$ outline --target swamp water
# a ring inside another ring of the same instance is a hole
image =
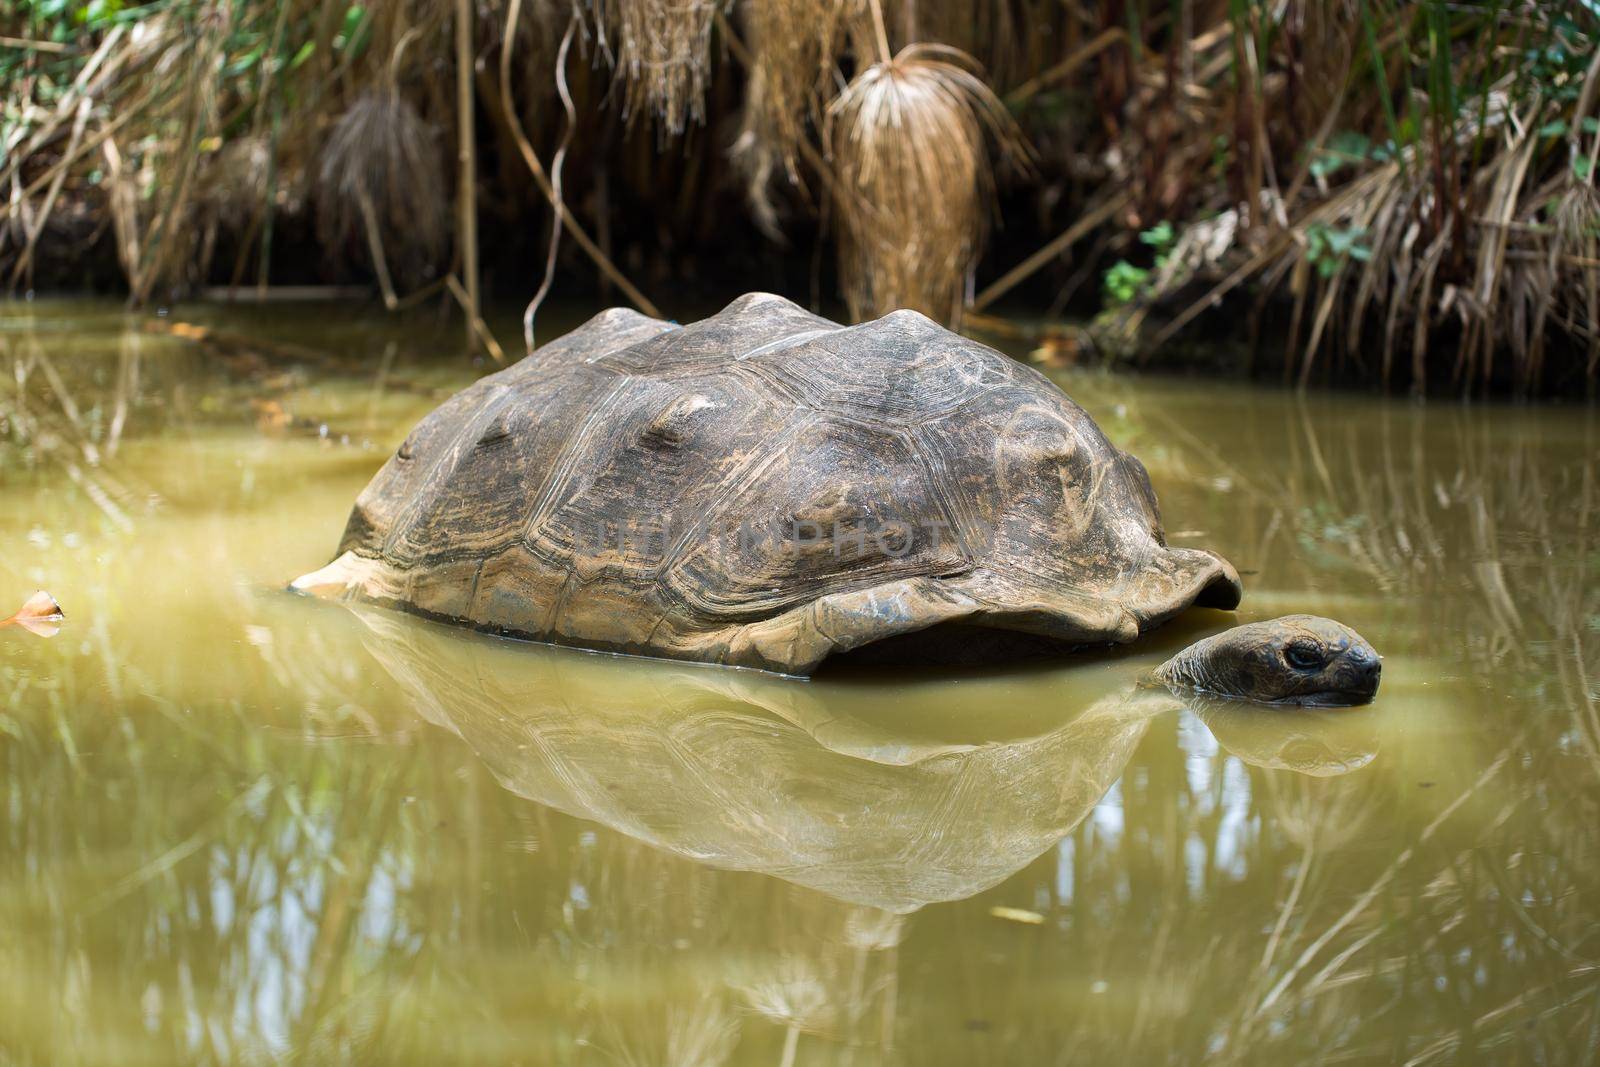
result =
[[[455,329],[345,309],[177,310],[169,317],[315,347],[333,358],[282,360],[151,333],[110,305],[42,302],[0,310],[0,615],[43,586],[69,616],[54,640],[0,629],[0,1064],[295,1062],[603,1064],[1032,1064],[1118,1062],[1587,1062],[1600,1046],[1600,424],[1581,410],[1452,406],[1073,373],[1061,384],[1151,470],[1173,543],[1216,548],[1245,574],[1244,620],[1310,610],[1353,624],[1386,655],[1383,691],[1370,708],[1320,714],[1150,705],[1129,696],[1142,673],[1226,616],[1198,611],[1128,651],[1010,672],[799,681],[499,642],[380,611],[354,612],[276,591],[330,555],[353,497],[416,419],[477,373],[458,358]]]

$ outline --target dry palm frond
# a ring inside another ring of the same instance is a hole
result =
[[[316,188],[319,234],[325,248],[367,244],[380,272],[386,269],[382,247],[396,250],[401,272],[410,273],[421,265],[436,262],[445,242],[449,209],[439,151],[427,126],[411,105],[392,90],[380,89],[365,93],[355,101],[335,125],[323,149]],[[383,240],[381,248],[371,240],[374,230]]]
[[[748,0],[742,8],[751,58],[740,130],[731,153],[747,179],[747,197],[759,226],[770,238],[781,239],[775,207],[770,198],[770,181],[781,166],[791,184],[799,185],[796,162],[807,133],[807,121],[818,119],[832,91],[830,75],[843,44],[842,25],[848,0]]]
[[[1387,382],[1400,347],[1410,347],[1412,388],[1420,393],[1430,378],[1430,340],[1453,322],[1463,335],[1449,367],[1452,381],[1465,392],[1491,379],[1502,360],[1518,392],[1539,388],[1547,329],[1558,320],[1571,339],[1592,340],[1597,322],[1588,294],[1592,272],[1571,269],[1571,264],[1593,261],[1582,250],[1590,245],[1597,211],[1592,188],[1569,175],[1547,185],[1532,181],[1537,122],[1531,117],[1509,126],[1495,155],[1469,176],[1462,194],[1470,227],[1464,232],[1438,222],[1449,208],[1439,197],[1429,160],[1439,149],[1415,152],[1408,170],[1393,163],[1370,173],[1360,196],[1336,195],[1296,228],[1297,247],[1290,253],[1297,309],[1290,336],[1300,339],[1302,321],[1308,325],[1300,369],[1301,384],[1307,382],[1318,352],[1342,319],[1346,359],[1359,359],[1368,333],[1362,326],[1382,319],[1380,378]],[[1310,256],[1318,230],[1362,235],[1363,254],[1338,261],[1313,283]],[[1475,131],[1464,126],[1455,133],[1464,145]]]
[[[631,118],[642,112],[653,112],[669,134],[680,135],[689,123],[704,121],[704,101],[709,78],[711,31],[720,0],[611,0],[596,5],[596,18],[603,45],[610,36],[616,41],[615,63],[626,84],[624,111]]]
[[[835,198],[841,226],[840,265],[846,300],[855,319],[872,317],[897,308],[911,308],[948,322],[958,311],[963,283],[982,246],[991,210],[993,175],[988,142],[993,139],[1004,156],[1025,153],[1018,131],[1003,105],[973,69],[975,63],[963,54],[940,46],[914,45],[858,74],[828,109],[828,135],[836,171]]]

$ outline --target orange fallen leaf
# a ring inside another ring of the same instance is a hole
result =
[[[251,398],[250,404],[256,415],[257,428],[263,432],[278,431],[290,425],[294,419],[278,400],[269,399]]]
[[[0,622],[0,628],[18,626],[38,636],[47,638],[55,636],[65,615],[59,605],[49,593],[41,590],[28,599],[16,613]]]
[[[181,338],[194,341],[205,341],[211,333],[206,327],[180,321],[174,321],[168,327],[168,332]]]
[[[1043,338],[1038,345],[1030,352],[1029,357],[1033,363],[1055,368],[1072,367],[1078,363],[1082,352],[1081,345],[1076,337],[1063,335],[1051,335]]]

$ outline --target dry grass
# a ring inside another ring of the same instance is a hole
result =
[[[745,33],[751,56],[739,132],[731,154],[746,177],[746,196],[757,224],[774,240],[782,240],[778,209],[771,196],[773,177],[781,171],[790,186],[804,188],[798,163],[813,128],[821,128],[821,110],[836,92],[832,74],[845,43],[842,31],[848,0],[747,0],[743,7]]]
[[[1313,215],[1293,227],[1294,244],[1281,262],[1296,301],[1290,343],[1300,347],[1298,381],[1306,384],[1325,346],[1359,370],[1391,382],[1408,355],[1411,387],[1420,393],[1437,373],[1430,365],[1443,359],[1453,386],[1464,392],[1488,388],[1503,360],[1518,391],[1538,391],[1544,373],[1548,327],[1559,320],[1568,337],[1595,351],[1599,321],[1592,313],[1593,270],[1571,268],[1593,260],[1593,236],[1600,217],[1591,183],[1566,170],[1540,182],[1531,166],[1543,122],[1536,106],[1523,114],[1504,113],[1493,136],[1493,154],[1477,172],[1463,176],[1455,220],[1443,218],[1433,161],[1425,150],[1413,154],[1411,168],[1392,163],[1373,172],[1367,181],[1313,209]],[[1343,257],[1319,269],[1317,242],[1327,233],[1363,234],[1363,254]],[[1441,335],[1460,337],[1452,352],[1434,353],[1432,339]],[[1465,153],[1477,131],[1459,131],[1455,144]]]
[[[1148,315],[1169,320],[1140,338],[1145,358],[1158,357],[1167,341],[1213,306],[1236,306],[1247,282],[1265,294],[1283,294],[1291,308],[1285,377],[1306,385],[1320,368],[1421,392],[1444,381],[1461,393],[1508,387],[1524,394],[1546,389],[1552,340],[1563,347],[1565,380],[1576,371],[1594,382],[1600,318],[1596,314],[1594,157],[1600,138],[1594,112],[1600,84],[1594,18],[1532,3],[1507,3],[1502,10],[1452,9],[1433,1],[1375,0],[1357,5],[1290,5],[1224,17],[1197,34],[1187,79],[1159,52],[1143,65],[1121,151],[1122,176],[1138,198],[1135,226],[1176,219],[1194,220],[1126,316],[1137,329]]]
[[[949,48],[914,44],[889,60],[869,66],[842,91],[828,111],[828,137],[837,176],[835,206],[841,231],[839,258],[843,289],[853,317],[870,318],[898,308],[911,308],[945,321],[958,317],[967,278],[983,245],[993,198],[992,142],[1004,156],[1020,157],[1024,151],[1014,122],[967,57]]]
[[[614,44],[616,66],[624,81],[625,115],[655,114],[667,134],[680,135],[689,124],[705,120],[705,98],[710,74],[712,25],[719,5],[716,0],[600,0],[592,6],[602,46]]]
[[[983,299],[1030,284],[1084,243],[1095,250],[1065,271],[1055,309],[1123,255],[1146,281],[1118,313],[1144,359],[1164,358],[1165,342],[1213,308],[1286,307],[1292,378],[1305,383],[1330,370],[1398,386],[1534,392],[1600,379],[1600,201],[1593,188],[1600,147],[1600,18],[1589,7],[1503,0],[1494,5],[1450,5],[1441,0],[1127,1],[1112,5],[908,0],[581,0],[490,0],[471,8],[472,38],[455,54],[455,5],[425,0],[342,7],[305,0],[180,0],[69,28],[82,46],[0,52],[0,83],[8,88],[0,166],[0,270],[14,287],[31,284],[39,259],[65,258],[61,219],[90,220],[89,256],[114,249],[136,302],[212,281],[272,281],[275,234],[317,232],[325,249],[371,270],[396,305],[395,285],[458,268],[470,291],[473,262],[445,262],[468,242],[448,198],[470,199],[481,222],[538,234],[556,213],[573,244],[637,307],[654,307],[618,264],[663,286],[726,259],[725,192],[742,183],[755,227],[780,245],[797,216],[812,215],[819,243],[836,241],[842,293],[855,316],[911,306],[953,323],[965,304],[995,210],[994,157],[1019,156],[1020,125],[1041,164],[1005,205],[1017,242]],[[443,171],[467,125],[486,171],[453,181]],[[1139,243],[1138,233],[1165,223],[1178,239],[1159,264]],[[23,3],[29,39],[50,37],[45,4]],[[555,64],[560,40],[578,18],[569,64]],[[559,143],[567,171],[559,196],[550,177]]]

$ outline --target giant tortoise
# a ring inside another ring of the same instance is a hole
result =
[[[846,328],[771,294],[747,294],[713,317],[683,327],[615,308],[452,397],[419,424],[356,500],[333,563],[292,583],[299,591],[384,604],[495,633],[581,647],[807,675],[835,656],[935,662],[1129,642],[1193,605],[1231,610],[1242,594],[1235,568],[1212,552],[1167,545],[1150,480],[1141,462],[1113,445],[1084,411],[1040,373],[908,310]],[[1264,701],[1331,704],[1369,700],[1377,685],[1378,657],[1358,635],[1334,622],[1301,615],[1210,638],[1167,665],[1166,680]]]

